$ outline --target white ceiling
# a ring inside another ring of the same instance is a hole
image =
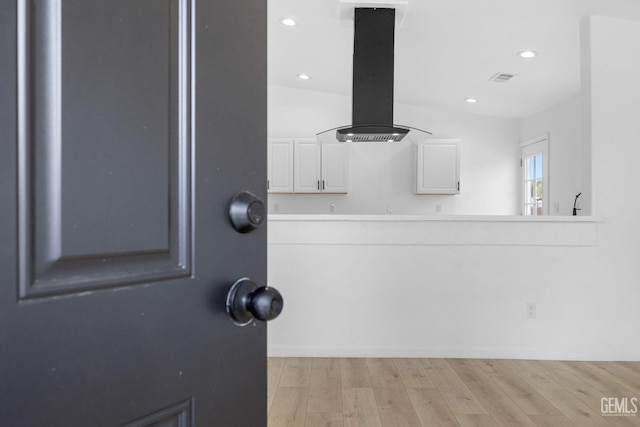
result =
[[[545,109],[579,92],[580,88],[580,21],[589,14],[595,14],[640,20],[640,0],[400,0],[407,3],[403,22],[396,26],[395,53],[395,102],[429,106],[495,116],[521,118]],[[268,84],[347,95],[351,95],[353,39],[353,20],[341,15],[341,0],[268,0],[269,17],[268,30]],[[506,84],[487,81],[497,72],[513,73],[518,75]],[[529,61],[515,55],[526,49],[538,50],[539,56]],[[289,16],[297,21],[296,27],[285,27],[279,20]],[[309,74],[312,78],[303,82],[297,76],[301,73]],[[477,105],[463,102],[468,97],[478,98]],[[392,3],[398,0],[377,0]]]

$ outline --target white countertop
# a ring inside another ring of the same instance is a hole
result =
[[[578,216],[550,216],[530,217],[516,216],[448,215],[348,215],[329,214],[325,215],[297,214],[269,215],[269,244],[315,244],[416,245],[502,245],[535,246],[597,246],[597,229],[602,221],[600,217]]]
[[[348,215],[340,214],[268,214],[268,221],[335,221],[339,222],[344,221],[400,221],[404,222],[419,221],[451,221],[474,222],[527,222],[534,223],[539,222],[543,223],[554,222],[603,222],[603,217],[587,216],[519,216],[497,215],[426,215],[380,214],[352,214]]]

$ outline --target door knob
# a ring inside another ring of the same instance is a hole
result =
[[[252,231],[263,223],[266,216],[266,210],[262,201],[255,195],[247,191],[243,191],[235,195],[232,199],[229,206],[229,215],[232,225],[238,232],[245,233]]]
[[[226,305],[227,311],[234,322],[240,326],[244,326],[250,323],[255,319],[266,321],[274,319],[282,312],[283,306],[283,299],[281,295],[275,288],[269,287],[260,287],[248,278],[241,278],[234,283],[227,295]]]

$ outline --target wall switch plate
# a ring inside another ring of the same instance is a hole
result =
[[[529,319],[535,319],[536,317],[536,303],[527,303],[526,306],[526,318]]]

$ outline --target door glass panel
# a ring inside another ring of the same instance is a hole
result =
[[[523,164],[525,169],[524,172],[524,183],[523,193],[524,205],[523,213],[527,216],[536,216],[544,214],[543,203],[544,194],[543,167],[544,158],[542,153],[535,153],[525,157]]]
[[[538,154],[534,157],[535,178],[540,179],[542,179],[542,153]]]

